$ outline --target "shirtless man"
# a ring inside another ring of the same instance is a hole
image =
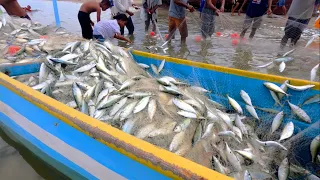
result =
[[[206,0],[205,4],[201,13],[201,21],[202,19],[201,28],[202,39],[210,38],[214,32],[215,30],[215,17],[217,14],[218,16],[220,12],[224,12],[224,10],[225,0],[222,0],[220,11],[216,6],[217,0]]]
[[[6,11],[10,16],[17,16],[22,18],[26,18],[30,20],[31,20],[29,16],[27,15],[26,11],[22,8],[21,7],[17,1],[15,0],[0,0],[0,5],[2,5]]]
[[[81,5],[78,15],[78,19],[81,26],[83,39],[84,38],[87,39],[92,39],[93,37],[93,31],[92,26],[94,26],[94,24],[91,20],[90,18],[90,14],[93,12],[97,12],[97,22],[99,22],[100,21],[101,11],[106,11],[111,5],[109,0],[102,0],[100,3],[92,1],[86,2]]]

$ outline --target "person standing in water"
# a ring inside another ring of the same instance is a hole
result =
[[[232,7],[231,12],[231,16],[234,16],[234,13],[235,11],[239,6],[240,5],[239,0],[232,0]]]
[[[114,0],[114,5],[111,9],[111,13],[112,17],[113,17],[120,14],[127,14],[129,15],[127,24],[126,25],[127,28],[129,32],[129,35],[133,35],[134,31],[134,25],[131,16],[132,16],[135,14],[128,9],[132,6],[136,6],[133,4],[133,0]],[[121,27],[120,31],[122,36],[123,34],[124,36],[124,27]]]
[[[103,41],[106,39],[110,40],[114,38],[126,41],[130,43],[132,42],[121,35],[120,34],[120,28],[125,26],[128,21],[128,19],[126,15],[124,14],[120,14],[112,18],[115,20],[104,20],[100,21],[94,26],[93,35],[94,38],[100,40],[98,41]]]
[[[188,4],[187,5],[187,0],[170,0],[169,15],[169,34],[167,38],[167,40],[169,40],[174,36],[176,29],[180,29],[179,30],[181,37],[181,44],[185,44],[186,43],[186,39],[188,36],[188,32],[186,20],[186,16],[185,9],[187,9],[191,12],[194,12],[194,7]]]
[[[302,0],[304,1],[298,0],[293,0],[293,1],[288,12],[288,19],[284,30],[285,34],[282,39],[280,47],[282,51],[287,43],[288,39],[291,39],[291,43],[290,46],[294,46],[300,38],[303,31],[307,26],[312,16],[316,0]]]
[[[262,17],[267,11],[267,13],[269,16],[272,12],[271,8],[272,2],[272,0],[249,0],[249,5],[246,12],[246,16],[244,22],[243,29],[240,35],[240,36],[242,39],[245,35],[247,30],[250,28],[250,27],[252,23],[252,29],[249,38],[251,39],[253,38],[255,34],[257,29],[260,27],[262,21]],[[244,0],[244,1],[238,13],[239,14],[241,13],[244,6],[248,0]]]
[[[100,3],[92,1],[89,1],[82,4],[78,13],[78,18],[82,31],[82,37],[86,39],[92,39],[93,36],[92,31],[93,33],[92,27],[94,24],[90,18],[90,14],[93,12],[97,12],[97,22],[101,21],[100,20],[101,14],[101,10],[104,11],[106,11],[111,6],[109,0],[102,0]]]
[[[201,11],[201,31],[202,37],[203,39],[210,38],[214,32],[215,30],[215,16],[218,15],[219,17],[219,13],[224,11],[225,0],[222,0],[220,11],[216,6],[217,0],[205,0],[203,9]]]
[[[25,10],[21,7],[17,1],[18,0],[0,0],[0,5],[3,6],[3,7],[10,16],[17,16],[21,18],[25,18],[31,20],[31,19],[27,14]]]
[[[158,13],[157,11],[158,7],[162,5],[162,0],[143,0],[142,2],[143,6],[145,13],[144,11],[145,27],[145,28],[146,33],[149,29],[150,23],[151,20],[153,26],[152,31],[155,32],[156,30],[157,15]],[[141,11],[143,11],[142,9]]]
[[[285,15],[287,14],[287,10],[285,5],[286,1],[287,0],[279,0],[277,3],[276,7],[275,7],[273,11],[274,13],[276,9],[281,8],[284,16]]]

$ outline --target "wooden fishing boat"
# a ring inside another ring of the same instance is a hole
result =
[[[7,74],[0,73],[0,124],[7,134],[23,145],[43,160],[67,176],[73,179],[193,179],[230,179],[230,178],[151,144],[127,134],[106,124],[77,111],[9,77],[39,71],[39,62],[12,65],[0,65],[0,71]],[[133,51],[133,56],[137,62],[141,63],[159,65],[162,60],[166,60],[162,75],[169,75],[186,81],[192,84],[201,86],[211,91],[209,95],[212,99],[230,108],[226,100],[226,94],[232,97],[244,106],[239,94],[240,90],[245,90],[251,97],[254,106],[279,110],[283,109],[287,114],[291,114],[286,102],[282,102],[285,107],[275,106],[268,89],[262,83],[267,81],[280,84],[289,79],[291,84],[298,85],[315,84],[314,88],[303,92],[288,91],[290,103],[300,104],[307,98],[320,92],[320,83],[271,75],[218,66],[146,53],[138,51]],[[311,139],[319,133],[317,128],[320,124],[319,103],[313,103],[302,107],[312,119],[312,125],[297,120],[294,116],[288,115],[285,120],[294,122],[296,129],[306,139]],[[298,150],[303,152],[302,165],[311,161],[308,144]],[[259,110],[257,115],[262,116],[264,121],[272,121],[274,115]]]

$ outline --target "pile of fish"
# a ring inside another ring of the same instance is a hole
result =
[[[235,113],[227,113],[226,107],[208,98],[207,94],[212,92],[201,87],[192,85],[172,77],[163,75],[166,68],[165,59],[161,62],[159,66],[136,63],[130,51],[113,45],[109,42],[81,41],[70,42],[64,46],[53,48],[49,51],[40,49],[45,47],[49,40],[28,38],[30,34],[36,36],[32,25],[24,24],[22,28],[17,29],[10,34],[23,43],[23,49],[12,56],[18,59],[24,56],[30,46],[37,52],[39,47],[41,56],[35,56],[43,61],[38,74],[29,76],[25,84],[51,97],[96,119],[104,122],[127,133],[222,173],[237,179],[285,179],[292,177],[317,178],[316,176],[299,167],[289,163],[289,155],[293,148],[290,143],[284,143],[293,136],[295,128],[293,122],[282,123],[285,113],[281,111],[276,113],[271,127],[265,126],[258,115],[248,93],[243,90],[239,93],[246,104],[246,111],[252,116],[246,117],[244,111],[236,100],[229,96],[227,98]],[[310,89],[314,85],[300,86],[295,86],[286,81],[281,87],[269,82],[263,83],[269,90],[276,103],[282,106],[280,100],[286,97],[288,88],[298,91],[304,91]],[[320,99],[319,95],[315,95],[307,100],[300,106],[287,102],[292,112],[304,123],[311,123],[311,119],[302,108],[304,104],[319,103]],[[320,145],[320,134],[311,141],[310,150],[313,163],[319,163],[320,158],[318,154]],[[263,135],[270,131],[270,136]],[[258,133],[262,128],[263,134]]]
[[[289,175],[289,162],[286,156],[292,147],[281,144],[294,134],[294,124],[290,121],[279,131],[285,114],[282,110],[274,118],[270,132],[277,135],[278,141],[266,140],[260,140],[255,132],[255,123],[260,120],[248,94],[242,90],[240,94],[246,104],[246,109],[253,117],[245,117],[243,109],[232,97],[226,96],[236,113],[228,114],[224,106],[210,99],[206,95],[209,91],[201,87],[193,86],[175,78],[161,75],[165,66],[165,59],[161,62],[159,66],[136,63],[130,52],[106,42],[102,43],[91,41],[76,41],[68,44],[62,49],[54,54],[48,55],[41,65],[39,75],[30,77],[25,83],[33,88],[66,104],[88,115],[113,126],[125,132],[206,166],[227,175],[238,179],[256,177],[263,175],[263,179],[273,178],[286,179]],[[293,86],[287,81],[280,87],[268,81],[264,84],[270,91],[276,102],[280,103],[279,98],[289,95],[285,92],[288,88],[299,91],[310,89],[314,85],[302,86]],[[311,123],[310,117],[298,106],[288,102],[292,111],[302,122]],[[319,135],[310,144],[312,159],[316,161],[316,155],[319,148]],[[315,96],[303,104],[319,102],[319,96]],[[277,158],[269,158],[276,154]]]

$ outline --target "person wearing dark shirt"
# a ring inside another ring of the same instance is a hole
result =
[[[260,26],[262,21],[262,17],[266,12],[270,15],[272,12],[271,8],[272,2],[272,0],[249,0],[249,6],[248,7],[246,12],[246,16],[244,22],[243,29],[240,35],[240,36],[242,39],[245,35],[246,32],[250,27],[252,23],[252,29],[249,37],[251,40],[254,36],[256,32],[256,31]],[[248,0],[244,0],[244,1],[238,13],[240,14],[242,11],[243,7],[246,3]]]

